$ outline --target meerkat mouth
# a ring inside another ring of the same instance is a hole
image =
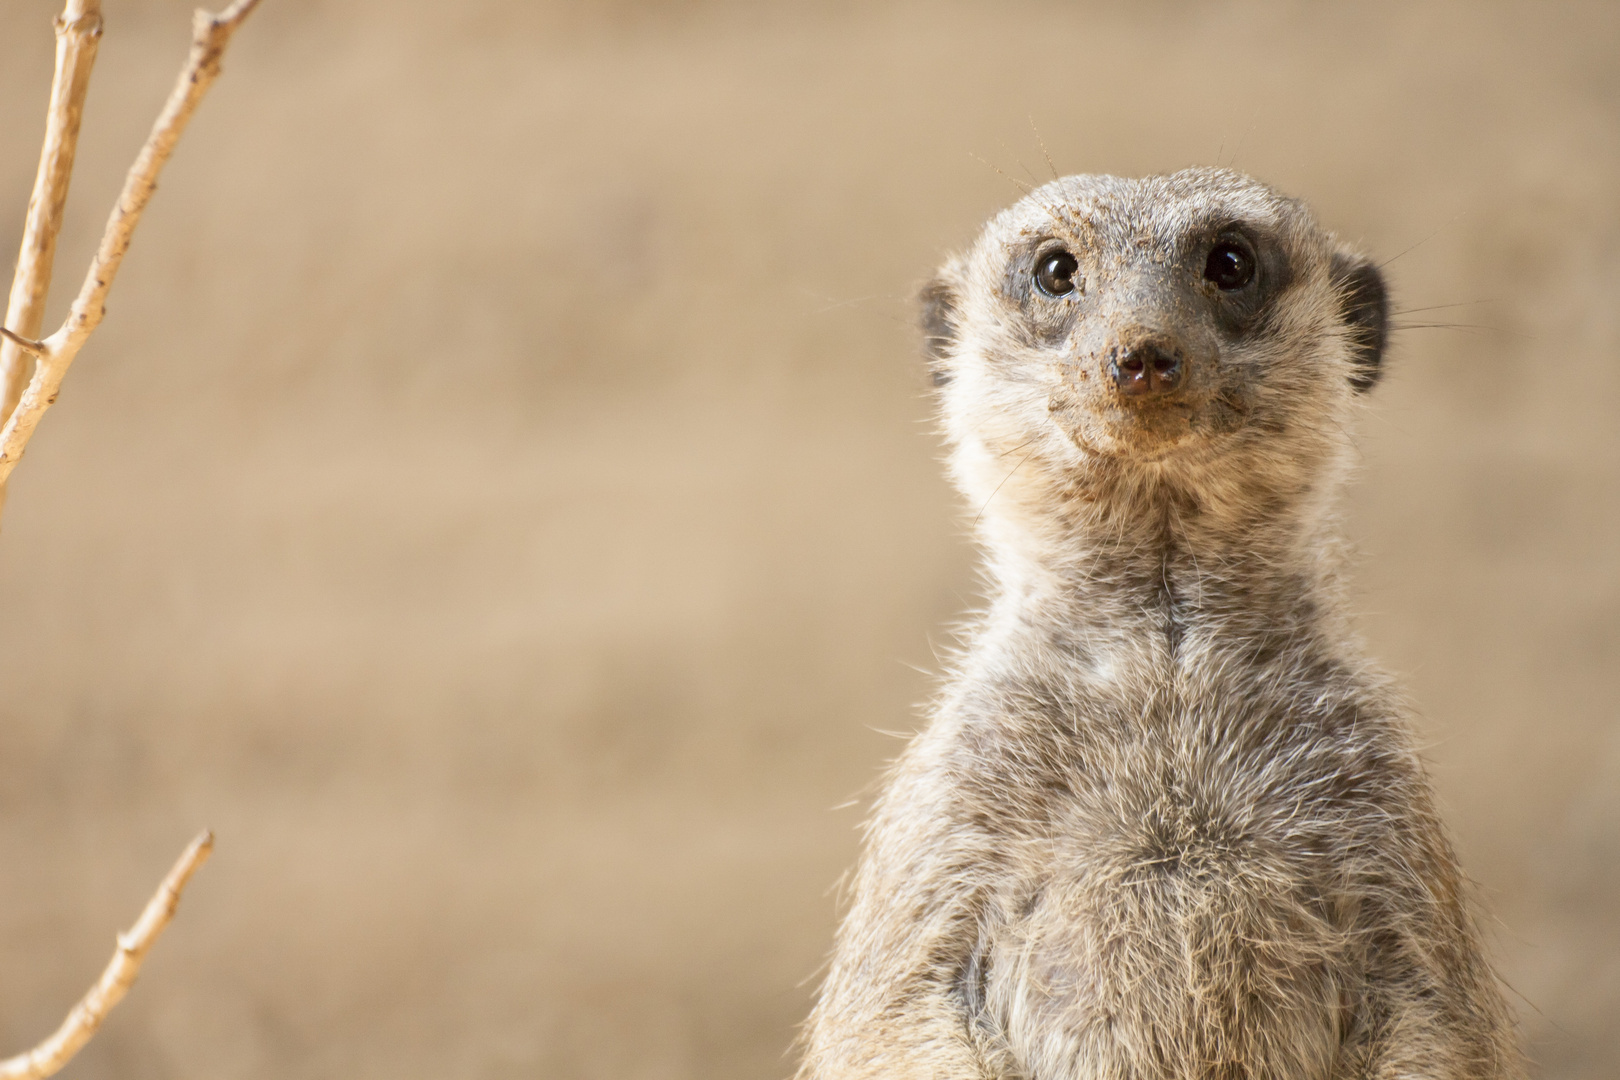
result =
[[[1086,453],[1156,461],[1198,440],[1199,436],[1230,425],[1202,423],[1211,403],[1209,395],[1189,386],[1185,372],[1189,366],[1183,354],[1156,347],[1127,353],[1114,348],[1105,354],[1098,368],[1109,375],[1101,388],[1094,385],[1100,380],[1070,376],[1050,396],[1047,409],[1053,421],[1069,440]]]

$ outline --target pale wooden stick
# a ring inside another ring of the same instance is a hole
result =
[[[58,51],[46,135],[4,327],[0,325],[0,415],[6,418],[0,433],[0,492],[44,410],[53,402],[64,372],[103,317],[106,297],[160,171],[201,98],[218,75],[221,56],[230,36],[259,0],[238,0],[218,17],[198,10],[193,23],[193,42],[187,64],[128,175],[84,283],[62,328],[43,341],[31,340],[39,331],[90,73],[101,28],[98,0],[69,0],[57,23]],[[41,1080],[58,1072],[89,1040],[136,979],[145,956],[174,915],[184,887],[212,851],[213,835],[205,831],[188,846],[130,931],[118,936],[118,948],[103,974],[51,1037],[27,1053],[0,1062],[0,1080]],[[28,353],[33,355],[33,373],[26,390],[17,396]]]
[[[83,284],[62,327],[42,341],[31,380],[0,433],[0,485],[9,477],[46,408],[53,404],[65,372],[104,315],[106,297],[130,243],[135,226],[155,189],[157,176],[203,96],[219,74],[221,57],[233,33],[259,0],[238,0],[218,16],[199,10],[193,18],[193,40],[188,61],[129,172]]]
[[[89,1041],[111,1009],[123,998],[136,978],[146,954],[173,917],[183,891],[194,872],[206,861],[213,847],[212,832],[204,831],[191,842],[159,887],[129,932],[118,935],[116,952],[96,984],[84,996],[53,1035],[28,1052],[0,1062],[0,1080],[41,1080],[58,1072]]]
[[[34,338],[40,335],[58,235],[69,186],[88,85],[102,29],[99,0],[69,0],[62,14],[56,18],[56,64],[48,108],[45,135],[3,326],[19,336]],[[33,357],[10,340],[0,347],[0,423],[12,413],[22,393]]]

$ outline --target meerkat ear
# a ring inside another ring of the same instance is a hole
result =
[[[1382,373],[1382,362],[1388,335],[1388,293],[1378,267],[1364,257],[1341,250],[1332,257],[1332,277],[1338,293],[1342,319],[1348,328],[1354,366],[1351,383],[1356,392],[1367,392],[1377,383]]]
[[[933,384],[937,387],[949,383],[952,377],[950,366],[951,356],[957,338],[960,303],[954,267],[946,266],[919,292],[920,312],[920,326],[923,332],[922,350],[931,372]]]

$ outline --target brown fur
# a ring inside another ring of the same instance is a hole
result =
[[[806,1031],[801,1080],[866,1077],[936,1080],[1297,1080],[1509,1078],[1521,1075],[1507,1010],[1480,948],[1459,872],[1398,700],[1366,663],[1343,615],[1334,498],[1347,470],[1355,396],[1377,379],[1387,307],[1377,270],[1317,227],[1304,206],[1234,172],[1198,169],[1139,180],[1077,175],[1048,184],[1002,214],[925,291],[925,322],[954,476],[976,519],[992,594],[922,731],[897,761],[876,807],[830,971]],[[1169,399],[1127,400],[1110,377],[1111,357],[1149,337],[1185,357],[1185,381]],[[1237,235],[1258,264],[1253,287],[1225,294],[1202,275],[1211,245]],[[1074,293],[1049,297],[1030,284],[1037,259],[1057,246],[1079,259]]]

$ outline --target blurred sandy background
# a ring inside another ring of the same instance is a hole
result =
[[[110,310],[14,480],[0,546],[0,1041],[13,1053],[53,1029],[193,830],[210,824],[221,844],[131,998],[67,1075],[79,1078],[777,1078],[835,924],[831,886],[855,855],[860,796],[929,691],[933,651],[975,590],[961,516],[937,469],[909,296],[943,255],[1018,193],[1008,178],[1048,177],[1040,140],[1062,171],[1146,172],[1228,161],[1312,202],[1326,223],[1386,258],[1403,309],[1405,322],[1468,325],[1403,331],[1361,436],[1366,469],[1351,498],[1365,633],[1411,691],[1464,858],[1497,918],[1492,939],[1544,1078],[1611,1076],[1620,1039],[1620,8],[1611,4],[790,6],[267,1],[243,31],[142,225]],[[107,29],[89,103],[51,319],[66,306],[120,179],[184,56],[188,4],[106,0]],[[0,252],[15,252],[50,82],[52,2],[0,3]]]

